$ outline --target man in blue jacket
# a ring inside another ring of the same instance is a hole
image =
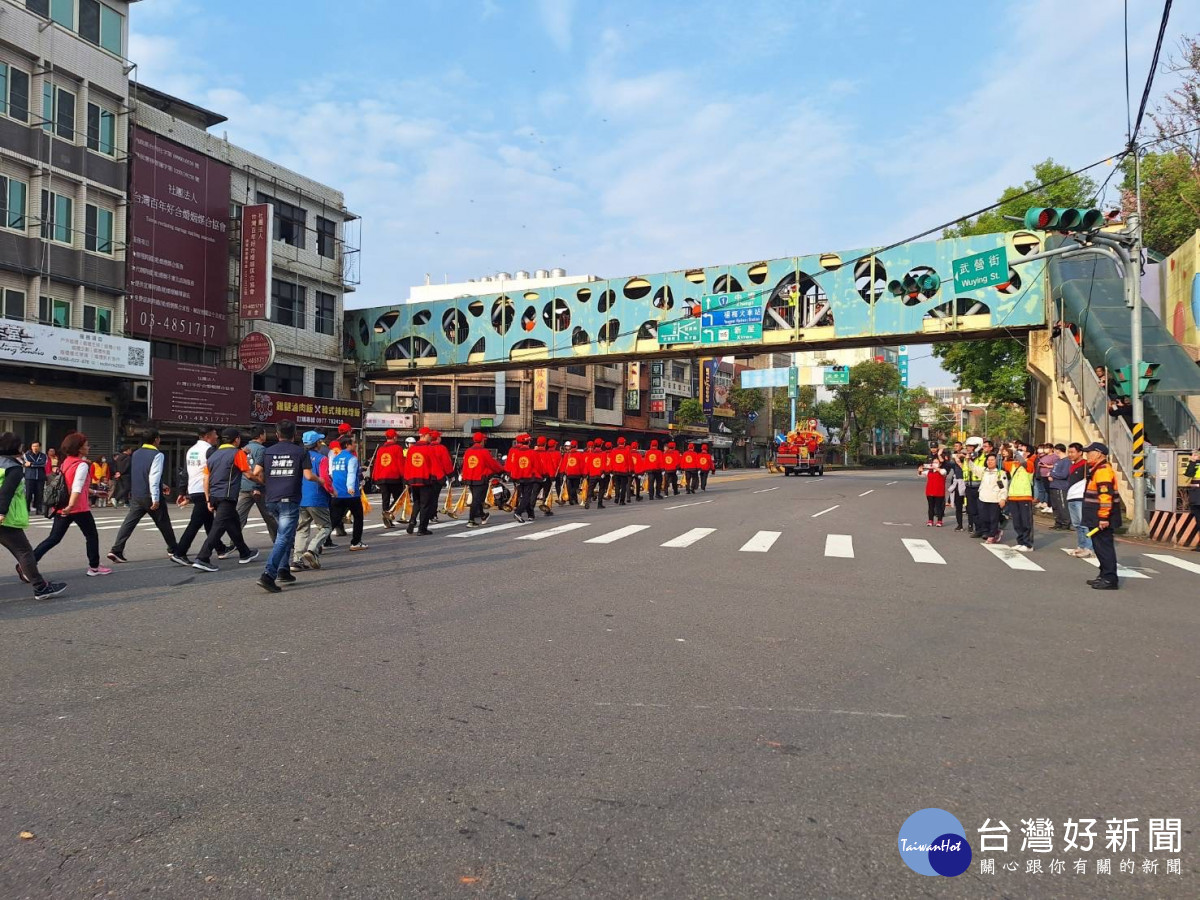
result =
[[[319,558],[332,529],[330,514],[332,487],[327,449],[323,435],[316,431],[307,431],[303,436],[304,446],[309,455],[312,472],[318,476],[318,481],[305,480],[302,486],[300,512],[291,570],[320,569],[321,565]]]
[[[362,481],[362,469],[358,458],[354,451],[355,440],[351,433],[340,437],[341,449],[330,463],[330,471],[333,493],[330,509],[332,522],[341,522],[348,511],[353,521],[350,550],[355,551],[367,550],[367,546],[362,542],[363,524],[363,513],[361,497]]]
[[[1048,480],[1049,498],[1055,520],[1053,530],[1072,530],[1067,502],[1067,492],[1069,485],[1071,462],[1067,455],[1066,445],[1060,443],[1054,446],[1055,461],[1051,467]]]

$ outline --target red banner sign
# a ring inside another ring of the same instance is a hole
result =
[[[300,426],[319,428],[335,428],[344,421],[357,430],[362,426],[362,402],[309,397],[271,392],[253,392],[250,419],[251,423],[275,423],[288,418]]]
[[[243,369],[255,374],[260,374],[270,367],[274,361],[276,349],[273,341],[269,335],[261,332],[251,332],[239,343],[239,361]]]
[[[269,319],[271,314],[270,302],[271,295],[273,207],[269,204],[248,205],[242,209],[240,311],[240,317],[244,320]]]
[[[136,126],[131,129],[131,180],[127,266],[126,330],[127,334],[184,343],[223,346],[227,343],[228,229],[231,167]]]
[[[150,414],[153,419],[161,421],[224,425],[239,424],[246,421],[246,403],[251,391],[252,378],[250,373],[242,370],[154,359],[151,368],[153,380]]]

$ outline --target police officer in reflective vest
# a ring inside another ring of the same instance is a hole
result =
[[[1100,442],[1093,442],[1085,448],[1090,474],[1085,489],[1082,511],[1082,524],[1088,529],[1100,570],[1099,576],[1087,582],[1096,590],[1118,590],[1117,562],[1114,543],[1114,530],[1122,524],[1117,485],[1115,473],[1107,458],[1108,447]]]

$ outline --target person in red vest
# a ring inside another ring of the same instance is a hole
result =
[[[605,473],[606,467],[605,463],[606,457],[602,443],[589,441],[588,445],[589,451],[586,455],[588,485],[587,498],[584,504],[585,509],[590,508],[590,504],[593,497],[597,499],[599,509],[604,509],[604,489],[607,485]]]
[[[565,440],[561,450],[554,439],[549,440],[549,449],[552,455],[552,460],[555,468],[554,485],[555,498],[561,496],[565,478],[565,458],[570,442]]]
[[[399,496],[403,488],[403,448],[399,442],[395,428],[385,431],[386,442],[378,447],[375,454],[371,475],[372,481],[380,488],[381,496],[382,518],[386,528],[391,529],[395,527],[394,517],[390,511],[394,502]]]
[[[679,455],[674,442],[669,442],[663,454],[663,467],[664,473],[662,494],[666,496],[672,491],[676,497],[679,493],[678,475]]]
[[[613,479],[613,443],[610,441],[605,441],[602,446],[603,454],[603,461],[604,471],[601,477],[600,491],[602,499],[607,497],[608,491]]]
[[[715,466],[712,454],[710,452],[707,444],[701,444],[699,455],[699,471],[700,489],[703,493],[706,490],[709,474],[715,470]]]
[[[514,510],[514,519],[523,524],[534,519],[534,496],[540,480],[540,469],[535,451],[530,448],[530,435],[523,433],[517,436],[514,445],[508,453],[505,469],[517,488],[517,498]]]
[[[641,503],[642,497],[642,477],[645,472],[645,459],[644,452],[640,450],[639,442],[633,441],[630,446],[632,458],[631,487],[631,492],[637,501]]]
[[[685,492],[689,494],[695,494],[698,488],[698,481],[699,459],[694,443],[689,443],[681,458],[681,465],[684,471],[685,483]]]
[[[557,454],[557,442],[549,441],[544,435],[537,438],[535,453],[538,463],[539,481],[535,494],[535,503],[547,517],[554,514],[548,503],[548,498],[557,470],[555,458]]]
[[[629,478],[632,467],[632,457],[624,437],[619,437],[616,445],[611,454],[611,471],[615,486],[616,505],[626,505],[629,491]]]
[[[473,445],[463,454],[462,467],[462,480],[472,493],[467,527],[474,528],[486,524],[491,514],[483,510],[489,482],[491,477],[504,471],[503,467],[484,446],[485,436],[482,432],[476,432],[472,435]]]
[[[568,497],[568,504],[574,506],[579,504],[579,491],[581,480],[586,476],[585,455],[574,442],[566,441],[564,445],[563,471]]]
[[[428,526],[430,517],[428,497],[432,492],[436,498],[434,483],[437,481],[435,455],[431,445],[430,429],[422,427],[419,432],[418,442],[409,447],[404,464],[404,479],[409,489],[412,511],[405,531],[411,535],[415,530],[422,535],[431,535]]]
[[[663,473],[663,453],[659,448],[659,443],[657,439],[652,439],[645,456],[645,466],[649,484],[649,500],[661,499],[663,495],[662,477]]]
[[[431,491],[427,495],[427,502],[430,508],[430,520],[437,522],[441,489],[447,484],[455,472],[455,465],[447,446],[442,443],[440,431],[430,430],[430,447],[433,454],[436,480]]]

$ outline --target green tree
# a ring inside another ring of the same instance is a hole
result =
[[[1002,441],[1028,438],[1030,425],[1028,413],[1024,407],[1014,404],[998,404],[989,408],[986,420],[988,435],[993,441]]]
[[[675,413],[674,422],[678,425],[697,425],[707,421],[702,405],[698,399],[687,399],[680,403]]]
[[[744,419],[750,412],[757,412],[763,409],[765,405],[765,394],[763,390],[756,388],[731,387],[728,394],[728,401],[729,405],[739,417]]]
[[[1023,341],[1012,339],[991,340],[933,344],[933,352],[945,370],[955,376],[959,386],[971,390],[975,399],[992,402],[1025,402],[1029,377],[1026,371],[1027,349]],[[1021,227],[1019,223],[1006,220],[1004,216],[1023,217],[1028,208],[1036,206],[1066,207],[1091,205],[1097,193],[1097,183],[1086,175],[1071,175],[1068,167],[1048,159],[1033,166],[1034,178],[1021,185],[1006,188],[999,198],[1000,206],[954,228],[946,229],[944,237],[951,238],[1012,231]],[[1064,179],[1042,189],[1038,186],[1060,178]],[[1031,189],[1034,193],[1025,197],[1018,196]]]
[[[900,385],[899,371],[894,365],[872,361],[859,363],[851,368],[848,384],[836,387],[834,393],[844,412],[843,429],[843,442],[856,460],[859,456],[863,447],[874,443],[874,429],[894,420],[896,401]]]
[[[786,432],[790,426],[791,416],[791,400],[788,396],[786,388],[776,388],[772,402],[773,420],[778,431]],[[796,411],[797,421],[815,416],[816,398],[816,387],[811,385],[801,385],[798,389],[798,396],[796,402]]]

